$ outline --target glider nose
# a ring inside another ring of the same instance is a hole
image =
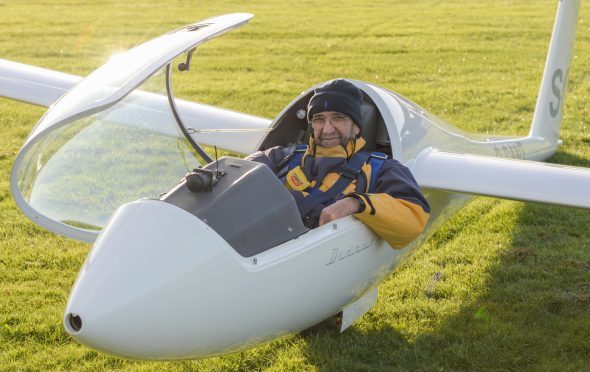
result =
[[[160,359],[186,358],[207,350],[206,338],[198,338],[203,322],[199,317],[194,321],[197,304],[210,298],[201,287],[205,278],[215,281],[229,268],[235,270],[237,265],[231,254],[232,249],[219,235],[200,220],[184,210],[165,202],[154,200],[141,200],[123,206],[117,211],[94,245],[76,281],[64,315],[64,325],[67,332],[78,341],[98,350],[129,358]]]

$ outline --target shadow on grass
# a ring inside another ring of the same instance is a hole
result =
[[[489,280],[482,296],[450,318],[434,333],[421,336],[416,343],[418,353],[432,349],[431,342],[438,339],[440,347],[429,358],[435,357],[441,367],[468,369],[495,368],[507,369],[542,368],[579,370],[590,361],[590,241],[587,236],[580,236],[589,228],[589,213],[584,211],[530,204],[523,208],[509,248],[500,256],[498,264],[489,271]]]
[[[320,370],[329,371],[370,370],[401,368],[400,359],[414,359],[412,347],[398,331],[390,326],[384,325],[373,329],[361,329],[353,326],[341,334],[332,329],[323,329],[303,336],[307,347],[306,354],[310,362]]]
[[[553,163],[579,167],[590,168],[590,159],[581,157],[567,153],[568,152],[558,151],[552,158],[548,160],[549,163]]]
[[[465,303],[449,316],[439,315],[438,324],[433,330],[418,332],[417,337],[409,341],[393,327],[381,325],[372,330],[364,331],[358,327],[366,326],[367,322],[362,321],[341,335],[325,333],[307,338],[309,362],[322,370],[374,370],[379,369],[430,370],[436,369],[465,370],[499,369],[506,370],[588,370],[590,359],[590,212],[586,210],[525,203],[500,213],[516,214],[510,240],[494,255],[494,262],[485,269],[477,268],[486,279],[482,288],[472,288],[474,300],[453,300]],[[578,166],[590,166],[590,161],[560,152],[551,161]],[[423,290],[424,300],[439,302],[442,308],[450,300],[429,295]],[[469,280],[452,278],[462,285],[469,286]]]

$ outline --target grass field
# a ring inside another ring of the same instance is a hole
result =
[[[111,358],[72,341],[61,326],[68,293],[90,246],[56,236],[36,226],[17,209],[9,191],[9,170],[29,131],[45,110],[0,98],[0,370],[160,370],[572,370],[590,370],[590,211],[480,198],[456,215],[381,285],[377,305],[342,335],[323,331],[305,336],[293,335],[245,352],[197,361],[152,363]],[[31,64],[85,76],[106,61],[110,55],[185,24],[217,14],[240,11],[257,14],[250,24],[202,46],[194,63],[194,81],[177,90],[177,96],[273,118],[295,96],[313,84],[336,77],[347,77],[372,82],[396,91],[464,130],[504,134],[526,134],[531,119],[558,1],[431,1],[343,1],[338,3],[309,1],[283,3],[268,1],[137,1],[132,4],[115,1],[32,1],[0,0],[0,58]],[[563,145],[551,161],[590,168],[590,6],[583,1],[562,128]]]

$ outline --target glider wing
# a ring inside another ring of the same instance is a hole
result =
[[[524,201],[538,202],[573,207],[590,208],[590,169],[586,168],[544,163],[532,161],[467,154],[460,154],[430,150],[421,154],[417,157],[413,167],[413,173],[421,187],[439,189],[456,192],[489,196]]]

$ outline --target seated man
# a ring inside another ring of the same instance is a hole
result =
[[[306,226],[312,228],[351,214],[363,222],[393,247],[401,249],[421,233],[429,216],[429,206],[408,169],[397,161],[384,158],[363,150],[366,141],[362,138],[362,93],[355,85],[341,79],[328,82],[316,90],[307,107],[307,117],[313,131],[307,147],[276,147],[250,155],[247,159],[264,163],[280,177],[284,176],[285,184],[293,196]]]

